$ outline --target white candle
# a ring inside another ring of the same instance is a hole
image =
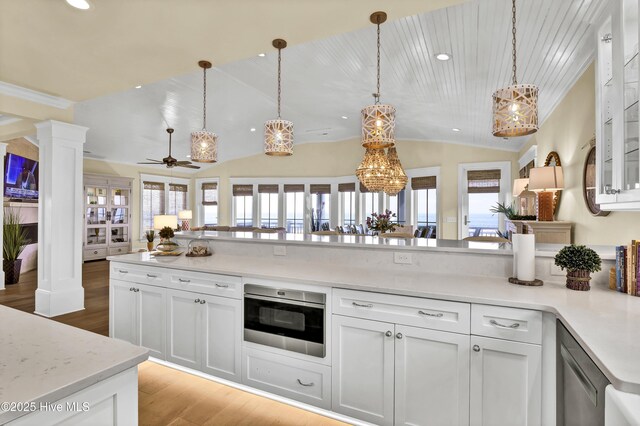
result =
[[[512,234],[512,239],[511,244],[512,242],[513,262],[513,272],[512,277],[517,278],[517,258],[519,246],[519,241],[520,241],[518,237],[519,234]]]
[[[512,238],[515,242],[515,246],[517,249],[514,256],[514,261],[516,264],[516,278],[521,281],[535,281],[535,234],[514,234]]]

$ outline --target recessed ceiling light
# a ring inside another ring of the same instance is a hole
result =
[[[349,118],[346,116],[341,116],[342,119],[346,120]]]
[[[136,89],[139,89],[143,86],[140,85],[135,86]]]
[[[447,53],[439,53],[435,56],[437,60],[443,61],[447,61],[451,59],[451,55]]]
[[[78,9],[85,10],[89,9],[90,5],[87,0],[66,0],[67,3],[71,6]]]
[[[265,57],[266,56],[265,53],[259,53],[258,56],[261,57]]]
[[[191,158],[191,155],[186,155],[186,158]]]
[[[452,131],[455,132],[460,132],[460,129],[458,128],[452,128]]]
[[[255,132],[256,130],[256,128],[251,128],[250,130],[251,132]]]

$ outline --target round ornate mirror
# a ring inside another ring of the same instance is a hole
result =
[[[595,199],[596,191],[596,147],[592,145],[587,155],[584,166],[583,177],[583,193],[585,204],[593,216],[607,216],[610,212],[601,210],[599,204],[597,204]],[[591,143],[595,143],[594,139]]]
[[[562,166],[558,152],[552,151],[547,155],[544,165],[545,167],[550,166],[562,167]],[[555,192],[553,204],[553,211],[554,217],[557,213],[557,212],[562,192],[563,191],[559,190]]]

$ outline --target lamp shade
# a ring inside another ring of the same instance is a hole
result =
[[[513,185],[513,196],[516,197],[520,196],[521,193],[526,189],[529,184],[529,179],[527,178],[518,178],[520,179],[515,179]]]
[[[215,163],[217,160],[217,135],[214,133],[204,130],[192,132],[191,137],[191,161],[205,163]]]
[[[393,106],[384,104],[375,104],[366,107],[361,111],[362,119],[362,146],[366,148],[371,148],[378,149],[392,147],[395,145],[395,114],[396,110]]]
[[[170,227],[172,230],[177,228],[178,219],[176,215],[155,215],[153,219],[154,219],[154,224],[153,226],[155,230],[160,230],[166,227]]]
[[[497,137],[513,137],[530,135],[538,130],[538,87],[528,84],[517,84],[497,90],[493,95],[493,135]]]
[[[536,192],[560,190],[564,188],[564,180],[562,167],[556,166],[548,166],[544,167],[532,168],[530,171],[529,186],[529,190]]]
[[[264,151],[266,155],[275,156],[289,156],[293,154],[293,143],[294,139],[293,128],[293,123],[290,121],[280,119],[265,121],[264,134]]]
[[[178,219],[183,220],[188,220],[192,219],[192,211],[190,210],[183,210],[178,213]]]

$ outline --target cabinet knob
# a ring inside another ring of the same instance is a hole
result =
[[[204,300],[200,300],[199,304],[200,302],[200,304],[204,304],[207,302]]]
[[[479,345],[473,345],[473,351],[478,352],[480,352],[480,348]]]
[[[98,254],[98,251],[94,251],[94,254]]]
[[[397,339],[402,339],[403,337],[402,333],[397,333],[396,336]]]
[[[139,292],[140,291],[139,288],[134,288],[133,291],[135,292]]]
[[[394,334],[390,331],[387,331],[385,334],[385,336],[390,337]]]
[[[130,291],[134,291],[134,288],[132,287],[128,290]]]
[[[195,298],[194,303],[200,303],[200,299],[198,299],[200,298],[196,299]]]

